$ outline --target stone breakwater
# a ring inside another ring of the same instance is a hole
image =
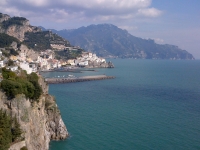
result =
[[[74,78],[76,77],[71,78],[67,77],[69,78],[46,78],[45,81],[49,84],[64,83],[80,82],[88,81],[101,80],[109,79],[113,79],[116,77],[112,76],[100,75],[97,75],[93,76],[86,76],[80,77]]]

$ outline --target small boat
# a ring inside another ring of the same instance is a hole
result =
[[[75,76],[70,74],[69,73],[68,78],[75,78]]]

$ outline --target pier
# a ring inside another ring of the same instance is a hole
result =
[[[49,84],[64,83],[80,82],[88,81],[101,80],[109,79],[113,79],[116,77],[112,76],[100,75],[96,75],[94,76],[90,76],[76,77],[68,78],[70,77],[66,78],[45,78],[45,81]]]

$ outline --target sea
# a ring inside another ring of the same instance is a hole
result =
[[[70,135],[66,140],[50,142],[50,150],[200,150],[200,60],[145,60],[123,59],[109,59],[114,63],[115,68],[107,69],[109,68],[96,69],[93,71],[83,70],[82,73],[62,72],[53,72],[43,73],[44,76],[49,77],[59,76],[60,77],[71,75],[77,76],[96,75],[100,75],[104,74],[117,77],[113,79],[61,84],[53,84],[49,85],[49,93],[55,96],[59,108],[64,122]]]

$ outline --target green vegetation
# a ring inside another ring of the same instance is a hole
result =
[[[20,129],[20,125],[18,121],[17,120],[16,116],[15,116],[12,122],[12,126],[11,130],[12,136],[12,142],[17,141],[21,134],[22,134],[22,130]]]
[[[9,57],[10,55],[10,53],[8,51],[4,50],[2,50],[2,55],[6,57]]]
[[[2,55],[6,57],[10,57],[12,55],[16,56],[20,54],[12,48],[7,48],[4,50],[2,50]]]
[[[74,59],[81,56],[81,55],[83,51],[82,49],[77,49],[79,50],[67,50],[59,51],[55,51],[56,57],[58,59],[66,59],[64,60],[70,59]]]
[[[14,62],[13,61],[9,59],[7,63],[9,67],[10,66],[13,66],[14,64]]]
[[[27,150],[29,149],[25,146],[20,149],[21,150]]]
[[[5,113],[7,112],[3,112],[2,108],[0,111],[0,149],[3,150],[7,150],[9,148],[10,144],[12,141],[11,125],[11,121],[10,117]]]
[[[12,43],[14,41],[18,43],[19,44],[20,43],[18,39],[14,37],[8,35],[4,33],[0,33],[0,47],[9,47]]]
[[[16,117],[15,116],[12,120],[12,118],[10,118],[10,116],[6,114],[6,112],[1,109],[0,112],[0,150],[6,150],[10,147],[10,143],[17,141],[20,136],[21,136],[22,130],[20,128],[20,124],[18,122]]]
[[[53,33],[50,31],[43,31],[41,32],[26,32],[25,35],[25,39],[23,43],[27,45],[28,47],[33,49],[37,51],[45,50],[47,49],[51,49],[51,45],[49,44],[65,44],[63,45],[68,46],[70,45],[68,41],[65,40],[61,37],[55,34],[51,34]]]
[[[52,48],[50,46],[49,36],[49,32],[45,31],[47,32],[35,32],[37,33],[29,32],[25,33],[25,37],[24,44],[26,44],[28,47],[38,51]]]
[[[10,54],[16,56],[20,54],[15,50],[12,48],[10,49],[8,50],[10,50]]]
[[[7,29],[9,26],[14,25],[23,25],[23,22],[27,20],[26,18],[22,17],[13,17],[9,19],[5,21],[4,20],[1,24],[1,27]]]
[[[35,100],[37,100],[40,96],[42,92],[42,90],[38,82],[38,78],[37,74],[33,73],[32,73],[29,75],[23,72],[21,75],[22,76],[18,76],[13,72],[12,71],[5,69],[7,68],[2,68],[2,73],[3,79],[1,83],[1,87],[5,92],[8,97],[8,98],[12,99],[13,98],[18,94],[25,94],[26,97]]]

